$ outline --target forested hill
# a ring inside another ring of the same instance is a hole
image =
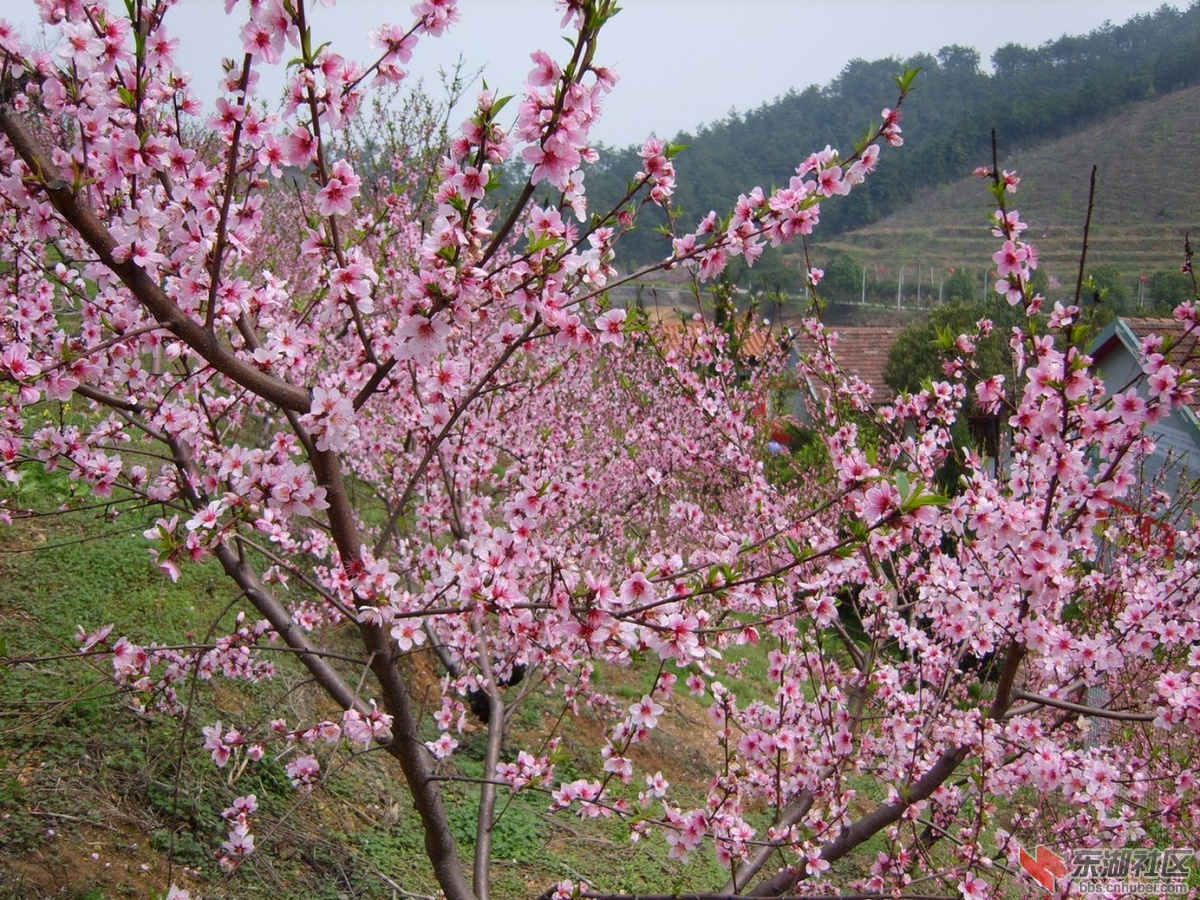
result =
[[[1034,49],[1009,43],[991,55],[992,74],[982,71],[980,55],[973,48],[955,45],[907,59],[852,60],[830,85],[789,92],[774,102],[671,139],[688,147],[675,159],[680,181],[675,198],[689,224],[711,209],[724,210],[749,187],[786,184],[800,158],[831,143],[846,154],[895,99],[894,77],[906,67],[922,67],[913,94],[905,103],[902,122],[906,144],[901,152],[886,153],[878,172],[849,201],[823,205],[822,232],[825,237],[871,224],[922,192],[965,175],[989,159],[993,127],[1003,148],[1028,150],[1038,143],[1061,138],[1121,112],[1132,104],[1200,83],[1200,1],[1183,10],[1165,6],[1120,25],[1107,24],[1083,36],[1064,36]],[[618,199],[630,174],[638,170],[637,148],[609,149],[588,177],[590,199],[595,210]],[[663,238],[652,231],[661,218],[645,223],[623,242],[622,257],[627,263],[663,257]]]

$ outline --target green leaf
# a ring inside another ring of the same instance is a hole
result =
[[[526,252],[530,254],[534,254],[551,247],[561,242],[561,239],[550,235],[544,235],[530,240],[526,247]]]
[[[905,69],[903,73],[895,79],[895,84],[902,93],[906,93],[911,90],[912,85],[917,76],[921,71],[923,67],[911,67]]]
[[[854,143],[854,155],[860,155],[873,140],[875,136],[875,131],[874,127],[869,127],[861,138]]]
[[[902,511],[907,512],[921,507],[930,506],[943,506],[949,502],[949,498],[941,494],[925,493],[913,496],[906,502],[902,505]]]
[[[937,350],[946,353],[953,352],[957,336],[956,329],[952,326],[948,325],[943,327],[939,326],[935,328],[935,339],[931,342]]]

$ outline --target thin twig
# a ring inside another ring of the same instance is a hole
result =
[[[1080,255],[1077,279],[1073,304],[1079,307],[1084,278],[1085,266],[1089,245],[1090,228],[1094,209],[1094,203],[1096,184],[1097,166],[1093,165],[1091,170],[1087,210],[1085,220],[1082,245]]]

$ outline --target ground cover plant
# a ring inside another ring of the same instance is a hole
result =
[[[333,789],[352,756],[387,759],[417,820],[426,870],[387,873],[399,890],[481,900],[500,890],[502,849],[522,840],[532,802],[562,816],[615,823],[632,841],[663,840],[672,859],[711,855],[724,875],[688,888],[716,895],[997,896],[1028,888],[1033,870],[1064,894],[1071,881],[1022,864],[1024,849],[1187,848],[1196,831],[1194,744],[1200,716],[1200,633],[1195,532],[1143,476],[1151,426],[1191,401],[1190,361],[1158,339],[1145,342],[1143,382],[1105,386],[1079,346],[1080,306],[1033,291],[1037,257],[1011,199],[1020,179],[994,162],[979,171],[992,190],[998,293],[1023,315],[1009,337],[1013,370],[979,377],[972,354],[989,321],[954,340],[945,376],[881,409],[837,364],[836,338],[815,317],[805,325],[817,350],[799,364],[820,449],[764,466],[771,431],[763,416],[788,365],[779,334],[699,320],[666,329],[608,301],[608,289],[664,269],[691,271],[698,295],[736,259],[752,265],[765,246],[799,243],[903,141],[900,119],[915,73],[897,78],[897,99],[849,151],[813,148],[785,187],[747,190],[732,210],[691,221],[671,210],[676,148],[649,138],[622,201],[609,210],[587,206],[588,133],[617,77],[603,65],[603,26],[617,12],[610,0],[564,0],[562,59],[539,50],[519,97],[480,91],[470,118],[430,155],[426,121],[368,101],[402,81],[407,60],[457,19],[450,0],[417,3],[412,24],[376,28],[377,59],[349,61],[310,31],[305,0],[265,0],[240,8],[245,56],[229,66],[222,97],[206,110],[174,67],[170,2],[38,4],[61,43],[42,53],[0,25],[0,222],[3,232],[0,458],[9,481],[62,472],[111,518],[156,509],[144,532],[165,579],[201,562],[219,569],[243,613],[195,645],[170,644],[89,622],[77,639],[85,659],[106,661],[126,703],[146,717],[189,717],[196,682],[268,682],[286,654],[325,695],[327,717],[213,718],[180,739],[244,789],[212,814],[225,822],[219,863],[232,874],[255,857],[264,810],[251,786],[269,770],[302,794]],[[643,748],[688,698],[701,698],[712,754],[705,769],[673,783]],[[669,259],[619,274],[614,250],[646,207],[666,208],[674,245]],[[968,395],[1011,429],[1003,466],[955,446],[950,431]],[[255,85],[264,66],[285,66],[290,85],[281,105],[262,104]],[[574,877],[537,886],[556,897],[621,895]],[[563,754],[567,735],[598,721],[591,758]],[[646,682],[629,697],[608,688],[605,673],[627,667]],[[934,481],[950,454],[961,454],[959,482],[940,493]],[[740,684],[748,645],[766,657],[754,686]],[[1198,327],[1192,300],[1174,310],[1188,336]],[[17,490],[6,498],[6,519],[28,513]],[[483,734],[478,759],[464,752],[470,734]]]

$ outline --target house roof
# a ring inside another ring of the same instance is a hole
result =
[[[677,320],[661,320],[650,325],[661,347],[668,350],[686,351],[701,333],[714,330],[714,326],[708,323],[694,320],[681,321]],[[770,349],[773,341],[776,348],[780,347],[780,340],[785,337],[776,329],[759,327],[748,329],[737,328],[740,340],[740,351],[745,359],[761,359]]]
[[[1119,347],[1123,347],[1136,360],[1139,367],[1144,367],[1146,357],[1142,350],[1143,343],[1148,336],[1159,335],[1169,347],[1165,355],[1168,363],[1200,380],[1200,334],[1194,329],[1189,335],[1187,324],[1172,318],[1146,318],[1120,317],[1112,322],[1096,337],[1089,354],[1097,363]],[[1200,413],[1200,393],[1193,397],[1189,411],[1195,424]]]
[[[891,347],[904,330],[901,326],[844,326],[828,329],[839,336],[834,352],[836,360],[844,372],[861,380],[873,389],[872,404],[890,403],[896,394],[884,381],[884,372]],[[711,329],[711,325],[694,320],[685,321],[664,319],[651,324],[651,328],[664,349],[684,350],[703,330]],[[747,358],[759,358],[767,352],[773,342],[777,345],[788,338],[774,328],[756,328],[743,333],[741,351]],[[815,344],[804,332],[793,332],[790,339],[797,352],[807,355],[817,350]]]
[[[873,391],[872,403],[877,405],[891,402],[895,397],[895,391],[884,381],[884,372],[891,347],[905,329],[898,326],[846,326],[828,329],[839,336],[833,354],[840,367],[848,374],[856,377],[872,387]],[[815,346],[807,335],[797,335],[797,349],[806,354],[813,352]]]

